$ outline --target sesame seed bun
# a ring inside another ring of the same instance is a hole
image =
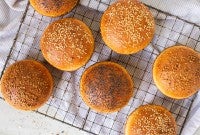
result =
[[[130,54],[135,53],[143,49],[149,44],[152,39],[154,35],[155,28],[155,24],[154,19],[151,13],[147,7],[140,2],[136,0],[118,0],[118,1],[109,7],[104,13],[102,17],[101,24],[101,31],[102,37],[105,43],[113,50],[118,53],[123,54]]]
[[[89,60],[94,50],[94,39],[92,33],[85,23],[77,19],[71,18],[65,18],[54,22],[47,27],[42,36],[40,43],[41,50],[45,59],[52,65],[57,68],[61,70],[69,71],[73,71],[76,70],[86,64]]]
[[[124,68],[120,65],[116,63],[110,62],[100,62],[95,64],[90,67],[83,73],[80,84],[80,90],[81,96],[84,102],[90,107],[95,110],[99,112],[106,113],[110,113],[115,112],[119,110],[125,106],[133,95],[133,82],[130,76],[126,70],[125,68]]]
[[[161,106],[153,105],[142,105],[144,106],[140,106],[139,108],[132,112],[128,118],[125,129],[125,135],[176,135],[176,129],[177,129],[175,120],[172,115],[168,110]]]
[[[75,7],[78,2],[78,0],[29,0],[30,2],[30,3],[35,10],[39,13],[45,16],[54,17],[60,16],[69,12]]]
[[[17,109],[24,110],[34,110],[40,107],[41,106],[48,100],[52,93],[53,89],[53,79],[50,73],[46,67],[45,67],[40,63],[36,61],[32,60],[24,60],[15,63],[8,67],[5,71],[1,79],[1,91],[3,96],[8,103],[12,106]]]
[[[155,83],[161,92],[167,96],[172,97],[170,98],[180,99],[187,98],[195,93],[199,88],[200,90],[200,57],[199,53],[190,48],[185,46],[178,45],[166,49],[158,56],[154,63],[153,68],[153,78]]]

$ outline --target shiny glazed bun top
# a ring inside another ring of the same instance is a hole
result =
[[[30,0],[30,3],[36,11],[43,15],[47,16],[54,17],[60,16],[71,11],[76,5],[78,2],[78,0]]]
[[[154,19],[151,13],[147,7],[140,2],[136,0],[118,0],[118,1],[111,5],[104,13],[102,17],[101,24],[101,31],[102,37],[105,43],[113,50],[118,53],[123,54],[130,54],[135,53],[143,49],[149,44],[152,39],[154,35],[155,27]]]
[[[41,39],[40,44],[41,50],[44,57],[50,64],[57,68],[61,70],[69,71],[73,71],[76,70],[87,63],[92,55],[94,50],[94,39],[91,31],[86,24],[79,20],[74,18],[65,18],[56,21],[49,25],[44,32]]]
[[[175,45],[177,46],[170,47],[163,51],[157,58],[154,63],[153,68],[153,78],[156,85],[162,93],[172,98],[179,99],[187,98],[197,92],[200,88],[200,54],[194,50],[188,47],[180,45]]]
[[[1,90],[2,94],[5,99],[5,101],[9,103],[12,106],[17,109],[24,110],[33,110],[37,109],[41,106],[48,100],[51,95],[53,91],[53,79],[50,73],[47,68],[40,63],[36,61],[32,60],[23,60],[15,63],[8,67],[5,71],[1,79]]]
[[[83,74],[81,78],[80,87],[80,92],[83,99],[87,105],[98,112],[109,113],[117,111],[124,107],[129,101],[133,94],[133,82],[130,76],[126,70],[125,68],[118,64],[113,62],[99,62],[89,67]]]
[[[161,106],[155,105],[142,105],[130,114],[127,121],[125,131],[125,135],[176,135],[176,128],[177,128],[175,120],[172,115],[168,110]]]

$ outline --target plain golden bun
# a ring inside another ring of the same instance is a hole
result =
[[[32,60],[24,60],[15,63],[8,67],[5,71],[1,79],[1,91],[3,96],[8,103],[12,106],[17,109],[24,110],[33,110],[37,109],[45,103],[50,97],[52,93],[53,89],[53,79],[50,73],[46,67],[45,67],[40,63],[36,61]]]
[[[118,53],[123,54],[130,54],[135,53],[143,49],[149,44],[152,39],[154,35],[155,28],[155,24],[154,19],[151,13],[147,7],[140,2],[136,0],[118,0],[118,1],[110,6],[104,13],[102,17],[101,24],[101,31],[102,37],[105,43],[113,50]]]
[[[39,13],[45,16],[55,17],[60,16],[71,11],[76,5],[78,2],[78,0],[30,0],[30,3],[35,10]]]
[[[175,120],[172,115],[168,110],[161,106],[153,105],[144,105],[142,106],[141,106],[131,113],[129,117],[128,118],[125,129],[125,135],[176,135],[176,130],[177,128]]]
[[[110,113],[115,112],[119,110],[125,106],[133,95],[133,82],[129,74],[126,70],[125,68],[118,64],[113,62],[100,62],[91,66],[83,73],[80,84],[80,90],[81,96],[84,102],[91,108],[99,112],[106,113]]]
[[[47,27],[42,36],[40,43],[41,50],[44,57],[50,64],[57,68],[61,70],[69,71],[73,71],[85,65],[89,60],[94,50],[94,39],[92,33],[85,23],[77,19],[71,18],[65,18],[54,22]]]
[[[154,63],[153,68],[153,78],[156,85],[163,94],[172,98],[179,99],[187,98],[194,94],[195,93],[200,89],[200,57],[199,53],[188,47],[184,46],[177,45],[166,49],[158,56]]]

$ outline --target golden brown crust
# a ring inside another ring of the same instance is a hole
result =
[[[130,114],[127,121],[125,131],[125,135],[176,135],[176,130],[177,128],[175,120],[172,115],[168,110],[161,106],[153,105],[145,105],[141,106]]]
[[[9,104],[17,109],[24,110],[34,110],[40,107],[41,106],[48,100],[52,93],[53,89],[53,79],[50,73],[46,67],[45,67],[40,63],[36,61],[32,60],[24,60],[15,63],[8,67],[5,71],[2,77],[1,82],[1,90],[2,94],[5,99]]]
[[[188,47],[177,45],[179,46],[174,46],[167,49],[162,52],[157,58],[153,66],[153,78],[155,83],[162,93],[172,98],[179,99],[187,98],[188,97],[194,94],[200,87],[200,62],[199,53]]]
[[[40,43],[41,50],[45,59],[52,65],[57,68],[61,70],[69,71],[73,71],[76,70],[87,63],[92,55],[92,54],[94,50],[94,39],[92,33],[85,23],[77,19],[71,18],[66,18],[54,22],[48,26],[44,33],[43,34]]]
[[[30,3],[36,11],[43,15],[47,16],[54,17],[60,16],[71,11],[76,5],[78,2],[78,0],[30,0]]]
[[[87,105],[93,109],[99,112],[108,113],[114,112],[119,110],[126,105],[132,96],[133,94],[133,82],[130,76],[126,70],[125,68],[124,68],[120,65],[116,63],[110,62],[101,62],[95,64],[90,67],[83,73],[80,84],[80,91],[82,98]]]
[[[140,2],[136,0],[118,0],[118,1],[109,7],[104,13],[102,17],[101,24],[101,31],[102,37],[104,41],[110,48],[118,53],[123,54],[128,54],[135,53],[143,49],[149,44],[152,39],[154,35],[155,28],[155,24],[154,19],[151,13],[147,7]]]

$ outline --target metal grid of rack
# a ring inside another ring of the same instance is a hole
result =
[[[8,67],[11,64],[19,60],[26,59],[34,59],[42,62],[51,72],[55,80],[54,93],[45,105],[38,109],[37,112],[41,114],[52,118],[78,128],[85,131],[89,134],[104,135],[120,135],[124,134],[124,128],[127,117],[131,112],[141,105],[151,103],[164,106],[171,112],[176,120],[178,127],[178,134],[180,134],[189,110],[195,96],[189,98],[184,100],[174,100],[163,95],[156,87],[152,79],[152,65],[159,52],[168,47],[172,46],[177,42],[188,46],[200,52],[200,38],[199,40],[200,33],[199,26],[188,22],[181,19],[158,10],[151,7],[149,7],[155,18],[156,22],[156,32],[154,38],[148,47],[136,54],[128,55],[119,55],[109,49],[102,40],[99,28],[99,25],[102,14],[103,13],[96,10],[92,10],[87,7],[96,6],[92,8],[105,10],[106,6],[111,4],[112,2],[108,0],[103,0],[99,1],[95,0],[91,0],[86,3],[81,3],[86,6],[78,5],[73,11],[66,15],[56,18],[51,18],[40,15],[28,4],[17,35],[9,56],[7,60],[4,68]],[[68,17],[74,17],[79,19],[86,23],[91,29],[95,38],[95,51],[90,61],[85,66],[74,72],[66,72],[60,71],[54,68],[45,61],[41,53],[39,46],[40,37],[46,27],[52,22],[61,18],[65,18]],[[128,70],[134,81],[134,94],[127,106],[118,112],[110,114],[101,114],[94,111],[85,105],[80,96],[79,91],[79,81],[84,70],[94,63],[107,60],[117,62],[122,65]],[[97,6],[96,4],[92,2],[97,2]]]

